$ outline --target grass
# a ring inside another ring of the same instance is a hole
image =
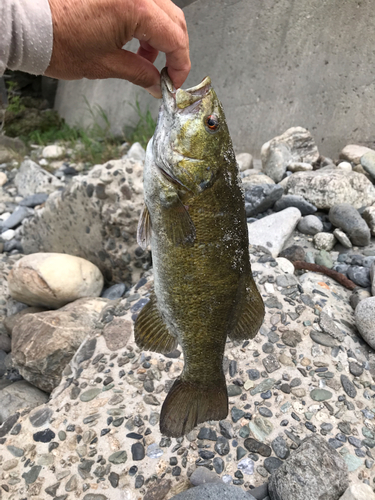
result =
[[[128,141],[132,143],[139,142],[145,149],[148,142],[153,135],[156,127],[156,122],[153,118],[149,109],[147,108],[145,112],[142,112],[138,99],[136,99],[136,103],[130,106],[135,110],[137,114],[139,119],[137,125],[131,130]]]

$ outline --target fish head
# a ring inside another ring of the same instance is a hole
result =
[[[231,140],[222,106],[213,88],[209,77],[204,78],[201,83],[194,87],[185,90],[181,89],[175,89],[168,75],[166,67],[161,72],[161,85],[163,98],[153,142],[153,155],[156,164],[171,181],[176,184],[182,192],[197,194],[210,187],[221,173],[228,169],[228,164],[237,168]]]

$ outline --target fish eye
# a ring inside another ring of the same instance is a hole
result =
[[[208,131],[213,132],[218,130],[220,125],[218,118],[216,115],[212,114],[205,117],[205,126],[207,127]]]

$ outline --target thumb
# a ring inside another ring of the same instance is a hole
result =
[[[132,83],[144,88],[156,98],[161,98],[160,73],[152,63],[143,57],[132,52],[123,49],[119,49],[114,52],[104,55],[100,61],[97,69],[99,74],[95,76],[91,76],[91,78],[115,78],[124,79]]]

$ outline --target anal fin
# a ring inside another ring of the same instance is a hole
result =
[[[142,309],[136,320],[134,328],[135,341],[138,347],[142,349],[165,354],[174,350],[177,346],[177,338],[170,333],[161,315],[157,306],[157,300],[154,292],[151,293],[150,300]]]
[[[229,335],[229,339],[239,341],[254,338],[262,324],[265,312],[263,301],[252,276],[246,288],[247,293],[245,298],[237,324],[234,329]]]

